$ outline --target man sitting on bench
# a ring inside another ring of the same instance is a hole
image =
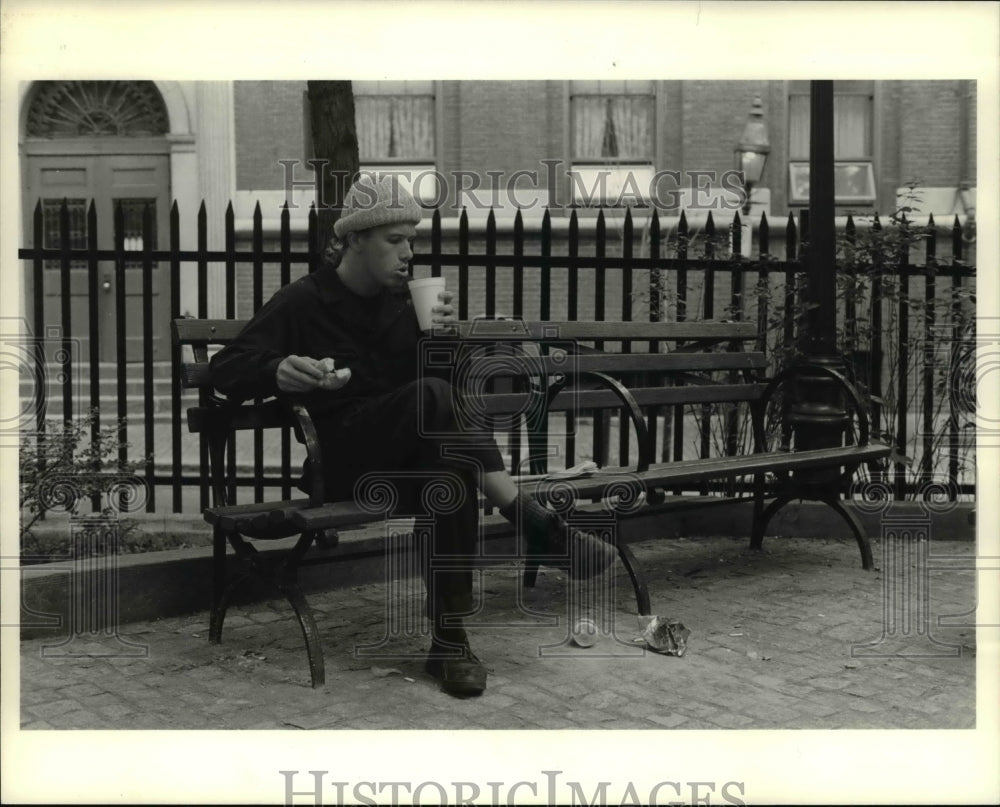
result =
[[[454,392],[448,381],[428,375],[419,365],[418,344],[421,335],[408,289],[408,269],[421,208],[393,176],[378,181],[362,176],[348,192],[321,269],[278,290],[231,344],[212,357],[211,367],[213,386],[233,399],[290,395],[305,404],[315,422],[321,446],[326,500],[353,500],[355,482],[368,472],[383,472],[397,484],[403,507],[418,507],[423,487],[432,483],[435,474],[461,480],[463,500],[457,509],[433,514],[433,537],[424,570],[432,643],[425,669],[452,695],[479,695],[486,686],[486,669],[471,651],[461,617],[473,611],[471,559],[477,554],[479,515],[477,488],[509,521],[523,530],[527,553],[578,578],[594,575],[612,564],[617,550],[596,536],[571,530],[557,514],[517,489],[489,432],[459,429],[452,404]],[[444,327],[456,321],[449,292],[442,292],[435,322]]]

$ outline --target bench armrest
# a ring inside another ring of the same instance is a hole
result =
[[[208,440],[211,484],[213,489],[213,507],[232,506],[226,493],[228,473],[226,454],[238,431],[248,429],[270,429],[292,425],[298,437],[305,446],[307,455],[306,482],[310,506],[321,506],[324,500],[324,488],[323,461],[316,427],[305,405],[274,398],[258,403],[238,403],[216,395],[207,395],[204,405],[187,410],[190,431],[206,434]]]
[[[626,386],[616,379],[602,372],[591,370],[587,370],[567,376],[567,380],[571,382],[579,378],[583,378],[596,381],[614,393],[621,401],[623,406],[627,411],[636,431],[638,446],[637,472],[642,472],[648,469],[653,460],[653,451],[649,438],[647,426],[641,410],[635,398]],[[549,405],[556,395],[564,389],[566,384],[557,384],[550,390],[546,403],[546,415]]]
[[[298,430],[301,436],[307,452],[306,479],[311,507],[320,507],[324,501],[324,486],[323,461],[318,435],[315,425],[306,407],[301,404],[293,403],[288,405],[296,421]]]

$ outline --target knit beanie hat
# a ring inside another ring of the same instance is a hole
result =
[[[359,231],[382,225],[408,222],[416,224],[422,219],[422,210],[413,197],[399,182],[398,177],[391,174],[384,175],[377,184],[371,174],[361,174],[345,196],[342,215],[334,224],[335,235],[339,238],[344,238],[347,233]]]

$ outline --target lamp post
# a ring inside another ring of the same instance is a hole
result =
[[[811,81],[809,235],[805,259],[808,280],[803,300],[809,307],[807,316],[799,335],[799,348],[809,366],[819,368],[816,373],[806,370],[797,379],[789,419],[796,433],[796,446],[801,449],[823,448],[841,446],[848,418],[843,390],[824,370],[843,372],[843,363],[836,351],[836,247],[835,234],[833,81],[828,80]],[[839,470],[812,470],[798,473],[800,480],[815,482],[821,489],[836,482]]]
[[[737,167],[742,173],[745,193],[745,201],[742,211],[744,215],[750,213],[750,208],[752,188],[760,183],[763,173],[770,147],[761,99],[758,95],[754,100],[740,139],[735,151]]]

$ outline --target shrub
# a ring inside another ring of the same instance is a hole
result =
[[[128,497],[136,492],[123,485],[123,480],[133,479],[139,462],[122,459],[128,446],[121,436],[125,431],[125,420],[120,420],[102,429],[97,409],[82,418],[65,421],[47,420],[43,429],[23,437],[19,449],[20,480],[19,497],[21,520],[21,555],[50,554],[51,548],[31,530],[50,513],[65,512],[72,518],[90,514],[117,521],[119,540],[136,528],[134,521],[122,515],[128,508]]]

